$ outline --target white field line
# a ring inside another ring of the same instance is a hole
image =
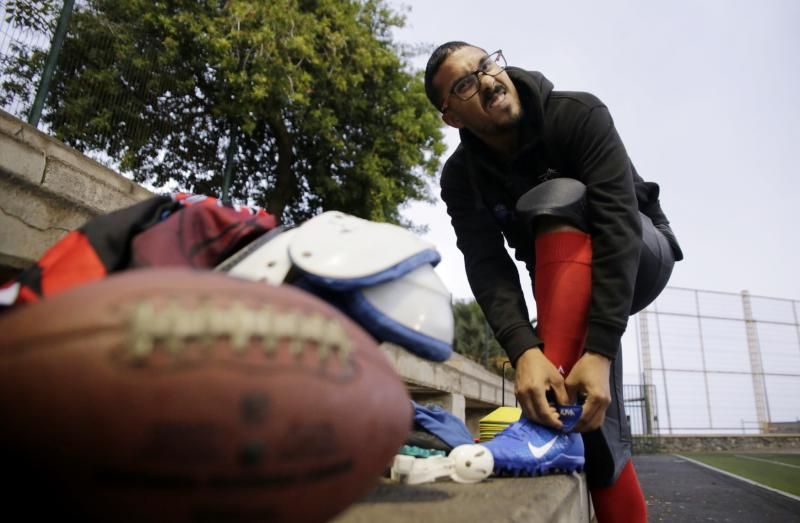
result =
[[[793,468],[800,469],[800,466],[792,464],[785,463],[778,461],[774,461],[745,455],[735,454],[736,457],[772,464],[784,466]]]
[[[792,499],[796,501],[800,501],[800,497],[762,484],[726,471],[717,468],[679,454],[674,454],[677,457],[713,471],[733,478],[741,481],[770,491],[775,493]]]

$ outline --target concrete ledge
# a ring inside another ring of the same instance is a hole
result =
[[[44,251],[68,232],[80,226],[93,216],[83,208],[72,205],[60,198],[55,197],[44,199],[41,191],[34,185],[22,183],[0,171],[0,228],[3,232],[0,236],[0,254],[5,257],[0,263],[14,269],[23,269],[42,256]]]
[[[479,433],[479,420],[494,409],[504,404],[504,400],[513,406],[515,399],[512,381],[506,379],[504,391],[502,378],[459,354],[454,354],[445,362],[437,363],[423,359],[400,347],[390,344],[382,344],[381,347],[398,373],[405,382],[413,399],[421,403],[435,403],[446,409],[465,422],[472,435],[477,437]]]
[[[0,230],[4,231],[0,238],[0,269],[5,271],[21,269],[33,263],[54,243],[69,231],[76,229],[92,217],[125,207],[152,196],[151,192],[56,140],[0,109]]]
[[[410,384],[433,389],[444,392],[455,392],[461,394],[468,400],[485,404],[487,406],[500,406],[503,402],[503,382],[502,378],[459,354],[454,354],[447,361],[440,363],[425,360],[402,348],[391,344],[382,344],[382,348],[394,366],[395,370]],[[514,401],[513,381],[505,380],[505,401]]]
[[[591,506],[584,476],[580,475],[556,475],[531,478],[492,478],[476,484],[467,485],[446,481],[414,486],[383,483],[362,501],[353,505],[332,523],[397,523],[420,522],[455,523],[478,522],[549,522],[582,523],[590,521]]]
[[[0,158],[3,158],[2,169],[14,176],[27,183],[37,185],[42,183],[43,179],[46,161],[45,154],[40,150],[23,141],[25,135],[23,126],[15,128],[9,125],[9,119],[6,118],[7,114],[0,110]],[[33,129],[29,125],[28,130]]]

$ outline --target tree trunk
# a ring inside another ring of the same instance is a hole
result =
[[[267,201],[266,210],[277,218],[281,223],[284,210],[297,190],[297,180],[291,169],[293,157],[291,138],[283,120],[280,116],[267,122],[275,135],[278,151],[278,163],[276,173],[276,184]]]

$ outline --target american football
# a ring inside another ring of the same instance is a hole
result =
[[[37,502],[24,508],[32,516],[48,514],[94,521],[326,521],[370,490],[404,441],[411,427],[412,407],[405,387],[372,337],[342,313],[318,298],[292,287],[259,284],[216,273],[174,269],[148,269],[122,273],[0,315],[0,441],[5,477],[16,477],[14,488],[5,492],[8,505],[33,495]]]

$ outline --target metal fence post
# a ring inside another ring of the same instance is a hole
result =
[[[640,346],[641,364],[643,372],[643,380],[645,385],[653,385],[652,366],[652,360],[650,342],[650,336],[648,320],[648,315],[649,311],[647,309],[640,311],[639,316]]]
[[[47,58],[35,99],[29,115],[28,123],[36,128],[40,119],[45,99],[49,90],[50,82],[54,73],[60,51],[61,50],[73,9],[74,4],[74,0],[65,0],[60,15]]]
[[[702,316],[700,308],[699,292],[695,289],[694,293],[695,303],[697,314],[698,339],[701,359],[702,369],[704,384],[706,404],[706,408],[708,419],[708,426],[713,429],[714,425],[712,414],[708,373],[706,362],[705,347],[703,336],[703,329]]]
[[[648,312],[646,308],[639,313],[640,349],[640,357],[643,374],[643,387],[645,402],[645,434],[649,435],[653,434],[653,410],[649,393],[649,388],[654,386],[652,371],[652,360],[650,344],[650,337],[648,319]]]
[[[750,361],[756,412],[761,434],[766,433],[770,420],[769,408],[761,353],[756,323],[753,317],[750,295],[747,290],[743,290],[741,293],[745,324],[748,350]]]
[[[800,323],[798,320],[797,305],[796,301],[792,300],[792,308],[794,323],[795,330],[797,334],[797,340],[798,344],[797,345],[798,349],[800,349]]]
[[[656,322],[656,328],[661,367],[663,382],[664,395],[667,420],[667,427],[669,434],[673,434],[673,428],[671,416],[670,400],[667,376],[667,370],[664,357],[664,344],[662,338],[660,316],[658,309],[658,302],[653,302],[653,310]]]

